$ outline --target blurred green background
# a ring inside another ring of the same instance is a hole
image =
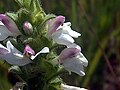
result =
[[[41,2],[42,6],[47,14],[52,13],[56,15],[63,15],[66,17],[66,21],[70,21],[72,24],[72,29],[76,30],[82,34],[82,36],[75,40],[80,45],[82,49],[82,53],[85,55],[89,62],[89,64],[87,68],[85,68],[86,75],[83,77],[81,77],[75,74],[70,75],[66,74],[61,75],[61,76],[65,82],[70,85],[74,85],[87,88],[90,90],[120,90],[120,85],[119,87],[120,81],[120,4],[120,0],[41,0]],[[6,64],[3,63],[5,62],[0,61],[0,90],[8,90],[11,86],[8,81],[7,78],[7,70],[9,66]],[[8,11],[12,12],[17,10],[19,8],[15,5],[18,5],[13,1],[15,0],[0,0],[0,13],[4,13]]]

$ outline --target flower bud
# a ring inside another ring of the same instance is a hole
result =
[[[30,23],[27,21],[26,21],[23,26],[23,31],[24,29],[25,34],[29,35],[33,32],[33,28],[31,24],[32,23]]]

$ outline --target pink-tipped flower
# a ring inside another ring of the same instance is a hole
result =
[[[37,53],[35,55],[35,51],[28,45],[26,45],[24,51],[24,56],[25,56],[31,59],[32,60],[34,60],[39,54],[44,53],[49,53],[49,48],[47,47],[45,47]]]
[[[48,33],[50,36],[56,31],[58,27],[64,23],[65,19],[65,17],[63,16],[57,16],[57,17],[48,21]]]
[[[9,36],[14,36],[15,37],[21,34],[20,31],[19,31],[17,26],[13,20],[4,14],[0,14],[0,41],[4,40],[5,39]]]
[[[64,23],[65,19],[65,17],[61,16],[57,16],[57,17],[53,19],[48,22],[48,33],[50,37],[51,35],[51,37],[56,43],[68,46],[69,45],[73,43],[74,43],[74,39],[71,37],[77,38],[79,38],[77,37],[81,35],[81,34],[77,32],[72,30],[70,26],[71,26],[71,23],[70,22]]]
[[[39,54],[44,53],[49,53],[49,48],[47,47],[45,47],[39,52],[35,55],[35,53],[33,49],[28,45],[27,44],[24,50],[24,53],[21,52],[14,47],[10,41],[7,41],[6,46],[6,47],[1,44],[0,45],[0,61],[2,59],[6,61],[10,64],[19,66],[23,66],[32,62],[31,60],[34,60]]]
[[[14,47],[10,41],[8,41],[6,45],[6,47],[1,44],[0,45],[0,61],[2,59],[9,63],[10,64],[19,66],[23,66],[27,64],[31,63],[31,60],[23,55],[23,53],[18,50]]]
[[[29,35],[33,32],[33,28],[31,24],[31,22],[30,24],[27,20],[23,25],[23,29],[25,33],[25,34]]]
[[[81,76],[84,76],[85,75],[84,71],[83,66],[87,67],[88,63],[88,61],[87,60],[81,52],[81,49],[79,48],[74,48],[70,47],[72,48],[67,48],[63,50],[59,56],[59,63],[63,64],[64,68],[68,71],[73,72]]]

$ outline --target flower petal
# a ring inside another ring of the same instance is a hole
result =
[[[19,66],[23,66],[32,62],[31,61],[30,59],[25,57],[21,54],[13,53],[9,53],[7,54],[2,58],[10,64]]]
[[[81,52],[79,52],[79,55],[77,55],[77,59],[78,57],[82,62],[85,67],[87,67],[88,63],[88,61],[87,60]],[[74,43],[66,47],[71,48],[76,48],[80,50],[81,51],[81,47]]]
[[[79,38],[77,37],[81,36],[81,34],[73,30],[72,30],[70,26],[71,26],[71,23],[69,22],[67,22],[63,24],[63,26],[58,27],[58,30],[62,30],[67,32],[66,33],[75,38]]]
[[[0,41],[2,41],[6,39],[7,37],[12,35],[3,23],[0,21]]]
[[[81,47],[78,45],[74,43],[69,45],[68,44],[67,48],[76,48],[80,50],[81,52]]]
[[[9,54],[9,50],[1,44],[0,45],[0,57],[2,57],[2,56],[7,54],[8,52]]]
[[[13,53],[18,53],[23,54],[15,48],[10,41],[7,41],[6,46],[9,51]]]
[[[12,34],[14,36],[20,35],[21,34],[20,31],[19,31],[17,26],[13,20],[4,14],[0,14],[0,21],[2,21],[2,22]]]
[[[67,30],[70,36],[74,37],[75,38],[79,38],[77,37],[81,36],[81,34],[75,31],[73,31],[72,29],[68,31],[69,30]]]
[[[85,75],[82,63],[80,60],[73,57],[73,58],[66,60],[65,60],[63,64],[65,69],[68,71],[73,72],[81,76],[84,76]]]
[[[61,89],[64,90],[88,90],[83,88],[73,86],[65,85],[66,84],[61,84]]]
[[[88,61],[87,60],[81,52],[80,53],[78,56],[78,57],[84,66],[87,67],[88,65]]]
[[[28,45],[26,45],[24,50],[24,54],[29,54],[27,55],[31,54],[29,55],[35,55],[35,53],[33,49]]]
[[[34,56],[31,56],[31,58],[32,60],[36,58],[39,54],[44,53],[49,53],[49,48],[47,47],[45,47]]]
[[[0,48],[3,49],[5,51],[4,54],[0,56],[0,58],[4,59],[5,61],[7,61],[9,64],[12,64],[12,65],[23,66],[25,65],[31,63],[31,60],[29,58],[24,57],[24,55],[19,51],[11,44],[11,42],[9,41],[6,43],[7,48],[2,45],[2,44],[0,44]],[[6,51],[5,50],[6,50]],[[1,51],[0,51],[1,52]]]
[[[74,43],[74,39],[70,36],[68,34],[64,34],[62,30],[59,30],[55,32],[52,34],[53,41],[54,40],[56,43],[68,46],[69,45],[73,43]]]
[[[64,23],[65,19],[65,17],[63,16],[57,16],[57,17],[48,21],[48,33],[50,36],[56,31],[58,27]]]
[[[64,63],[65,61],[66,60],[67,60],[76,56],[79,54],[80,50],[76,48],[66,48],[60,53],[59,57],[60,63]]]
[[[44,47],[41,51],[41,53],[49,53],[49,48],[48,47]]]

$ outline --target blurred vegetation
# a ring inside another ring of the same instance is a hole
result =
[[[83,78],[75,74],[70,75],[66,74],[61,75],[68,84],[83,87],[89,88],[91,90],[120,90],[120,85],[119,87],[120,79],[120,4],[120,0],[41,0],[42,6],[44,9],[46,13],[52,13],[58,15],[62,15],[66,16],[66,21],[68,21],[72,22],[72,27],[75,31],[76,30],[82,34],[82,36],[81,37],[77,39],[77,43],[82,47],[82,51],[84,55],[85,55],[89,62],[89,66],[86,69],[86,74]],[[10,85],[7,79],[7,73],[8,65],[1,61],[0,62],[0,90],[8,90],[9,87],[10,89]],[[15,3],[14,0],[0,0],[0,13],[4,13],[7,11],[16,11],[18,8]]]

